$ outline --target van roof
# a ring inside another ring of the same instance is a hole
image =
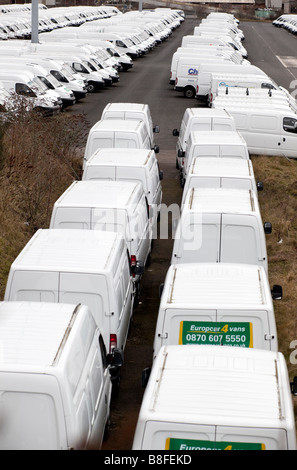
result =
[[[130,205],[138,202],[143,193],[143,188],[141,182],[125,181],[88,180],[86,181],[76,181],[71,184],[55,203],[55,206],[82,207],[93,207],[116,208],[125,208]]]
[[[184,114],[188,113],[190,117],[211,117],[215,116],[222,117],[228,117],[230,120],[230,115],[227,110],[223,109],[209,108],[203,108],[197,107],[199,108],[187,108]]]
[[[249,214],[259,210],[256,196],[253,190],[229,188],[192,188],[187,192],[183,210],[205,213],[228,213]]]
[[[143,128],[145,127],[145,123],[143,121],[139,120],[134,120],[112,119],[108,119],[106,120],[100,120],[96,123],[94,125],[91,129],[90,132],[94,130],[107,131],[138,131],[138,129]]]
[[[282,353],[249,348],[226,347],[222,348],[211,346],[180,345],[162,347],[155,361],[143,401],[146,413],[146,418],[155,421],[167,421],[184,423],[218,425],[284,428],[289,413],[290,426],[293,426],[293,418],[287,409],[288,399],[285,393],[281,393],[284,387],[288,391],[286,366]]]
[[[175,308],[188,307],[194,306],[194,308],[216,308],[236,307],[240,304],[241,308],[258,309],[268,308],[272,309],[271,293],[267,277],[264,268],[256,265],[251,265],[231,263],[190,263],[182,264],[171,265],[168,270],[165,284],[161,301],[163,307]]]
[[[135,165],[139,166],[146,165],[151,158],[155,158],[155,151],[146,149],[126,148],[99,148],[90,158],[86,163],[86,166],[97,165],[104,166],[113,165],[130,166]]]
[[[76,319],[78,311],[76,305],[66,304],[58,304],[38,302],[0,302],[0,341],[3,353],[0,360],[0,370],[22,370],[25,366],[41,367],[44,374],[45,367],[54,365],[57,359],[58,352],[60,353],[64,345],[63,340],[66,332],[71,330]]]
[[[202,158],[198,157],[194,157],[188,177],[191,175],[206,176],[215,176],[220,177],[231,176],[250,177],[254,174],[251,160],[247,160],[238,158],[232,158],[224,157],[220,158],[212,157],[206,157]]]
[[[117,102],[115,103],[108,103],[104,109],[102,113],[102,115],[105,111],[109,110],[116,111],[141,111],[145,112],[148,108],[148,104],[132,103],[124,103]]]
[[[39,229],[26,245],[13,262],[11,268],[54,271],[91,272],[95,273],[107,271],[114,263],[118,263],[118,254],[125,249],[125,244],[123,239],[120,234],[114,232],[95,230],[67,229]]]
[[[294,117],[296,116],[293,110],[289,106],[289,104],[284,102],[284,106],[280,107],[276,107],[272,104],[266,107],[260,106],[257,100],[253,101],[248,104],[243,101],[239,102],[232,101],[229,103],[224,102],[226,101],[216,103],[216,98],[214,101],[214,107],[217,109],[223,108],[227,108],[227,109],[231,115],[236,114],[250,114],[254,113],[262,115],[267,115],[271,116],[272,112],[282,116],[283,115]]]
[[[204,132],[196,131],[191,131],[191,137],[193,145],[227,145],[232,146],[237,145],[235,146],[242,145],[247,146],[245,141],[239,132],[235,131],[202,131]]]

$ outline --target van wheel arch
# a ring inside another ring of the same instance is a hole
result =
[[[186,98],[190,99],[195,97],[195,88],[191,86],[186,86],[183,93]]]

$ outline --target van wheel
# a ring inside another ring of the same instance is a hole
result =
[[[92,82],[88,82],[87,87],[88,94],[89,93],[93,93],[95,91],[95,87],[93,83]]]
[[[176,161],[176,169],[179,169],[179,164],[177,158]]]
[[[195,94],[195,91],[193,87],[189,86],[187,86],[186,88],[185,86],[184,93],[184,97],[189,98],[194,98]]]

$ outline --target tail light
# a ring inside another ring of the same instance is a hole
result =
[[[110,351],[111,353],[112,349],[117,348],[117,335],[115,334],[110,334]]]
[[[199,85],[197,85],[196,90],[196,94],[198,94],[199,89]]]
[[[175,84],[176,86],[178,82],[178,78],[176,77]]]
[[[135,273],[133,272],[135,267],[136,267],[136,257],[135,255],[131,255],[131,264],[132,276],[135,277]]]

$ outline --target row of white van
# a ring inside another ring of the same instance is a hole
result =
[[[112,392],[118,391],[126,341],[134,308],[138,301],[140,285],[144,268],[150,261],[153,227],[157,222],[157,211],[152,210],[162,202],[161,174],[154,149],[111,145],[107,148],[98,141],[98,146],[85,162],[82,181],[74,181],[54,204],[49,229],[39,229],[12,263],[7,282],[4,300],[0,305],[1,343],[5,352],[1,359],[0,373],[8,388],[2,391],[0,437],[0,449],[99,449],[109,423]],[[142,131],[152,135],[152,120],[148,104],[110,104],[103,111],[100,122],[108,122],[112,126],[122,121],[140,126]],[[131,132],[123,129],[122,136],[131,137]]]
[[[197,86],[197,82],[200,72],[200,65],[205,63],[227,65],[251,65],[247,58],[247,52],[242,45],[242,41],[244,38],[242,31],[238,29],[238,25],[234,19],[222,18],[218,19],[210,15],[207,18],[202,20],[199,26],[195,27],[192,35],[188,35],[183,37],[181,45],[175,52],[172,57],[170,75],[170,83],[174,84],[174,89],[179,92],[183,92],[184,96],[188,98],[195,97]]]
[[[91,21],[102,18],[106,18],[111,16],[120,14],[120,12],[116,7],[110,6],[101,6],[95,7],[85,6],[57,7],[47,8],[45,4],[38,3],[38,32],[40,33],[69,26],[79,26],[87,21]],[[24,4],[17,4],[1,5],[0,32],[0,37],[2,40],[13,39],[30,39],[32,31],[31,2]]]
[[[283,14],[276,19],[272,22],[273,26],[285,29],[294,35],[296,35],[297,33],[297,15],[295,14]]]
[[[210,108],[186,109],[180,132],[173,130],[180,140],[177,149],[186,141],[186,150],[180,155],[186,176],[180,216],[174,240],[171,264],[162,287],[154,340],[153,367],[144,371],[145,391],[134,436],[133,449],[158,450],[266,450],[296,450],[296,431],[291,392],[297,393],[290,382],[284,356],[279,352],[273,301],[282,298],[282,286],[269,286],[265,233],[271,233],[271,223],[262,223],[257,193],[264,185],[256,183],[246,142],[236,130],[233,117],[225,111]],[[190,122],[198,127],[191,129]]]
[[[219,110],[227,110],[233,118],[237,131],[241,133],[247,144],[250,154],[259,155],[280,155],[292,158],[297,158],[296,146],[297,138],[297,108],[296,101],[285,88],[279,86],[259,68],[249,63],[245,60],[238,60],[233,49],[223,43],[219,31],[216,36],[201,35],[183,36],[181,47],[173,54],[171,66],[171,77],[175,84],[175,89],[183,92],[186,97],[195,97],[200,103],[204,103]],[[177,157],[177,162],[180,167],[180,162]],[[215,20],[210,20],[211,24]]]
[[[169,10],[165,13],[158,10],[143,13],[143,26],[140,30],[141,19],[134,15],[112,14],[112,10],[108,18],[95,18],[75,28],[64,26],[47,33],[41,33],[39,43],[31,43],[27,40],[15,39],[0,42],[2,72],[0,74],[1,91],[0,96],[0,102],[4,109],[10,106],[12,92],[25,96],[31,102],[31,106],[50,113],[59,111],[63,107],[70,106],[91,92],[96,91],[119,81],[119,71],[127,70],[133,66],[133,60],[152,50],[157,44],[165,40],[182,21],[182,15]]]

